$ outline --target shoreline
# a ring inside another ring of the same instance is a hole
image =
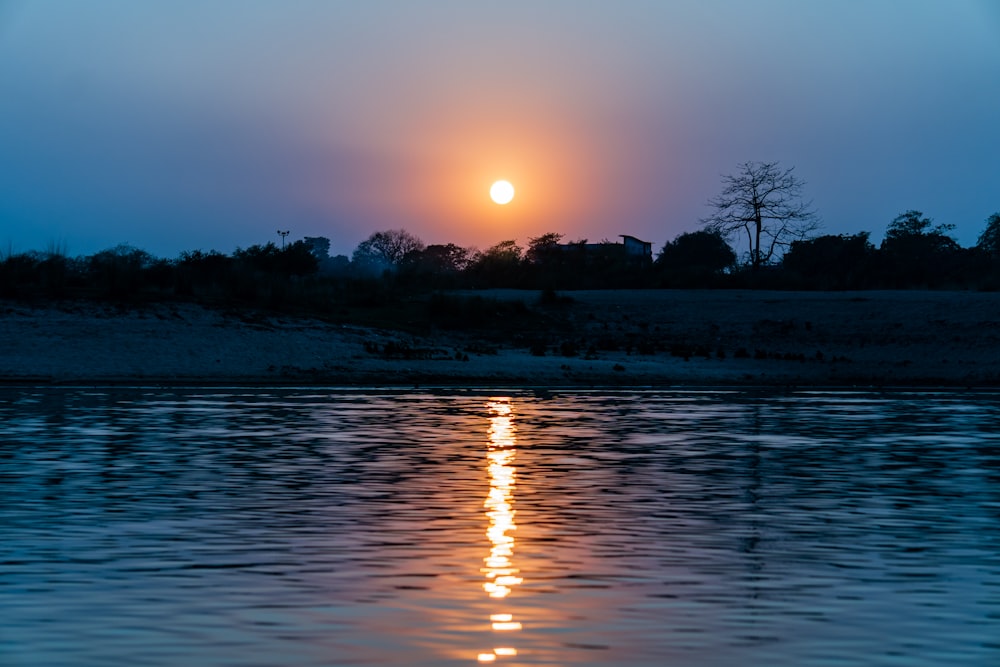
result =
[[[0,381],[0,391],[23,390],[188,391],[212,390],[253,391],[268,389],[279,391],[323,391],[331,393],[400,393],[409,392],[450,393],[476,393],[491,394],[501,391],[550,394],[579,392],[584,393],[624,393],[703,392],[707,393],[802,392],[833,393],[837,392],[891,394],[910,393],[950,393],[999,394],[1000,386],[932,385],[787,385],[765,384],[731,385],[687,385],[673,384],[651,385],[545,385],[521,383],[465,384],[405,384],[401,385],[367,384],[283,383],[267,381],[233,383],[215,380],[182,382],[132,382],[125,380],[63,383],[59,382]]]
[[[197,386],[393,388],[470,387],[601,389],[739,388],[866,389],[906,388],[987,389],[1000,387],[1000,293],[964,292],[771,292],[680,290],[623,290],[564,292],[567,302],[547,311],[537,304],[538,292],[493,290],[469,293],[498,301],[520,300],[546,318],[533,329],[511,325],[504,332],[430,329],[419,333],[256,311],[219,310],[181,301],[124,308],[109,304],[74,302],[35,304],[0,302],[0,386]]]

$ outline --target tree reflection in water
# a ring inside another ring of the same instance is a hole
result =
[[[513,562],[515,539],[513,533],[516,529],[513,495],[516,484],[516,468],[513,464],[516,456],[516,440],[512,407],[508,398],[494,398],[488,404],[490,414],[489,439],[487,449],[487,468],[490,487],[484,505],[489,522],[486,534],[491,544],[489,554],[484,559],[484,566],[481,570],[486,578],[483,587],[490,597],[498,601],[506,599],[512,592],[513,587],[523,582]],[[522,626],[511,613],[501,608],[490,616],[492,631],[503,632],[520,630]],[[494,662],[498,657],[517,656],[516,648],[501,646],[478,655],[478,662]]]

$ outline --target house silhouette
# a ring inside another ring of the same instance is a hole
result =
[[[590,254],[594,254],[613,253],[609,256],[623,254],[629,259],[644,262],[652,262],[652,243],[642,240],[630,235],[619,235],[623,240],[622,244],[606,241],[599,243],[578,243],[558,244],[558,247],[566,251],[584,252]]]

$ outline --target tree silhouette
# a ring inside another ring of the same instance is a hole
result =
[[[532,264],[545,264],[557,259],[561,253],[560,242],[563,237],[561,233],[550,232],[538,237],[529,239],[529,243],[528,248],[525,254],[525,259]]]
[[[1000,212],[991,215],[986,221],[986,226],[978,239],[976,247],[991,257],[1000,257]]]
[[[803,239],[818,228],[818,221],[810,203],[800,201],[803,184],[793,173],[793,167],[782,171],[776,162],[744,162],[736,174],[723,176],[723,189],[719,195],[708,202],[715,212],[701,220],[706,229],[727,239],[745,234],[749,244],[750,264],[754,270],[769,262],[793,241]]]
[[[954,230],[954,225],[941,224],[934,226],[930,218],[925,218],[920,210],[908,210],[895,218],[889,225],[879,251],[882,268],[888,275],[894,287],[931,286],[940,285],[954,279],[961,271],[961,247],[947,232]]]
[[[303,239],[305,243],[321,264],[330,257],[329,252],[331,243],[329,238],[323,237],[308,237],[308,236]]]
[[[465,270],[471,261],[470,250],[451,243],[446,244],[432,244],[421,250],[412,253],[407,256],[407,265],[419,272],[434,274],[456,274]]]
[[[521,269],[523,254],[523,249],[513,240],[506,240],[498,243],[486,250],[476,254],[470,266],[472,275],[482,281],[482,285],[501,287],[511,287],[516,286],[521,277]]]
[[[421,250],[408,254],[400,268],[400,276],[405,278],[405,283],[412,286],[435,287],[453,287],[458,285],[464,272],[471,262],[471,251],[452,243],[446,244],[432,244]]]
[[[866,286],[867,273],[871,267],[875,250],[869,239],[869,232],[862,232],[852,235],[825,235],[806,240],[792,242],[788,251],[782,259],[782,266],[795,276],[802,278],[808,287],[820,289],[856,289]]]
[[[127,244],[123,243],[112,248],[101,251],[91,256],[88,261],[88,270],[95,282],[103,287],[109,297],[118,298],[135,296],[142,284],[142,272],[153,264],[154,258],[150,253]]]
[[[420,239],[403,229],[375,232],[357,246],[351,259],[360,267],[378,273],[384,271],[397,269],[407,256],[423,250],[425,246]]]
[[[893,240],[907,239],[915,237],[927,237],[943,242],[946,238],[952,245],[956,242],[945,234],[954,229],[955,225],[947,224],[941,224],[932,227],[932,219],[923,217],[922,211],[909,210],[897,216],[888,226],[886,233],[886,240]]]
[[[289,276],[294,275],[303,276],[317,272],[319,261],[312,251],[312,247],[307,243],[300,240],[279,249],[274,243],[270,242],[264,245],[255,245],[244,249],[238,248],[233,254],[234,258],[253,270],[269,273],[283,274]]]
[[[707,231],[697,231],[682,234],[664,245],[655,262],[655,267],[662,272],[668,283],[689,286],[706,286],[726,269],[732,267],[736,261],[736,255],[730,246],[718,233]]]

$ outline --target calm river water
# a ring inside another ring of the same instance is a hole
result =
[[[111,666],[541,665],[776,666],[829,665],[1000,665],[1000,395],[985,393],[724,392],[558,392],[266,390],[4,389],[0,399],[0,665]]]

